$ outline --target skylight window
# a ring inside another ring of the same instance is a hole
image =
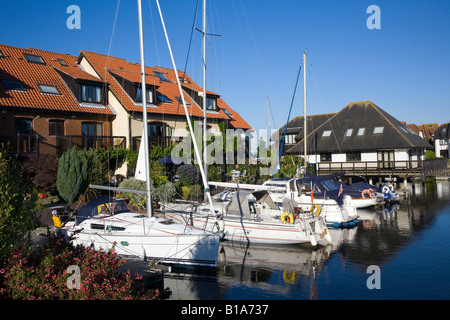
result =
[[[345,136],[348,137],[350,137],[352,135],[353,129],[347,129]]]
[[[2,80],[2,83],[6,90],[21,90],[25,91],[25,89],[23,83],[19,81],[13,80]]]
[[[170,103],[173,101],[171,100],[166,96],[165,95],[158,92],[157,91],[157,96],[158,100],[162,102],[163,103]]]
[[[357,136],[361,136],[364,135],[365,131],[365,128],[359,128],[358,131]]]
[[[45,64],[45,63],[42,57],[38,55],[29,54],[27,53],[23,53],[28,62],[41,64]]]
[[[222,109],[224,113],[228,116],[232,118],[233,116],[228,110],[224,109]]]
[[[183,103],[181,97],[175,97],[175,98],[181,105]],[[185,100],[186,105],[191,105],[186,99]]]
[[[323,132],[322,137],[329,137],[331,134],[331,130],[327,130]]]
[[[159,78],[159,80],[167,82],[171,82],[170,81],[165,74],[161,72],[153,71],[155,75]]]
[[[384,129],[384,127],[375,127],[373,132],[374,134],[378,134],[383,133]]]
[[[40,87],[41,93],[50,94],[55,94],[59,95],[60,93],[56,87],[52,85],[38,84],[39,89]]]
[[[68,66],[67,62],[63,59],[57,59],[57,60],[60,64],[62,66]]]

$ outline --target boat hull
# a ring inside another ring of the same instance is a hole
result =
[[[220,231],[224,240],[228,240],[240,242],[247,242],[265,244],[301,244],[310,243],[315,246],[319,241],[323,240],[327,242],[331,242],[326,226],[322,218],[315,218],[307,219],[293,223],[283,223],[274,219],[266,220],[247,219],[238,217],[232,217],[224,215],[217,219],[215,215],[210,214],[186,213],[191,210],[175,204],[166,208],[165,214],[166,218],[171,219],[178,223],[185,223],[196,228],[203,229],[214,232]]]

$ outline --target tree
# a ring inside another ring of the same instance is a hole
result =
[[[74,147],[62,155],[58,163],[57,184],[57,188],[60,195],[66,202],[71,203],[81,195],[82,195],[88,186],[89,183],[97,184],[102,182],[102,166],[99,155],[94,150],[86,151],[87,150],[77,151],[75,147]]]

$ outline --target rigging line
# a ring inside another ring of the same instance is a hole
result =
[[[277,173],[284,144],[286,134],[289,121],[295,97],[296,92],[301,71],[302,64],[300,64],[294,89],[294,92],[292,97],[290,109],[288,115],[288,116],[282,140],[281,146],[279,151],[279,155],[276,168],[275,167],[274,179]]]
[[[321,99],[322,105],[325,109],[325,103],[323,99],[323,96],[319,88],[316,77],[315,76],[314,69],[312,68],[310,68],[310,75],[311,73],[316,86],[316,90],[318,91],[320,99]],[[327,115],[328,122],[330,123],[331,130],[336,144],[339,151],[340,154],[341,152],[340,146],[339,144],[332,124],[330,120],[332,117],[330,119],[329,113],[325,114]],[[312,67],[312,63],[310,63],[310,67]]]

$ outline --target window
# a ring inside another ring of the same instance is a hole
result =
[[[93,122],[83,122],[82,125],[82,134],[85,136],[101,136],[102,134],[102,125],[101,123]]]
[[[320,156],[320,160],[323,161],[331,161],[331,153],[321,153]]]
[[[32,119],[28,118],[16,118],[15,121],[15,130],[16,134],[31,134],[33,133],[32,124]]]
[[[63,136],[64,134],[64,120],[49,120],[49,135],[52,136]]]
[[[168,125],[166,123],[162,122],[154,121],[156,122],[152,122],[148,123],[148,130],[149,140],[151,144],[161,145],[167,147],[171,144],[170,143],[172,135],[172,128]]]
[[[230,112],[226,109],[222,109],[225,114],[231,118],[233,117],[232,113]]]
[[[166,96],[165,95],[158,92],[157,91],[156,97],[157,95],[158,100],[163,103],[170,103],[173,101],[171,100]]]
[[[155,75],[159,78],[159,80],[167,82],[171,82],[170,81],[165,74],[161,72],[153,71]]]
[[[383,133],[384,127],[375,127],[373,133],[376,134]]]
[[[102,88],[99,86],[86,85],[82,85],[82,99],[80,99],[84,102],[101,103],[102,99]]]
[[[345,136],[348,137],[350,137],[352,135],[353,129],[347,129]]]
[[[29,54],[27,53],[22,54],[24,55],[28,62],[40,64],[45,64],[45,63],[42,57],[38,55]]]
[[[60,64],[62,66],[68,66],[67,62],[65,60],[61,59],[57,59],[57,60]]]
[[[181,105],[183,103],[181,97],[175,97],[175,98]],[[190,105],[191,105],[185,98],[185,102],[187,106]]]
[[[147,103],[153,103],[153,96],[152,89],[148,89],[146,86],[147,90],[146,88],[147,93],[146,96]],[[137,87],[136,97],[136,101],[138,102],[142,102],[142,89],[141,87]]]
[[[217,98],[215,97],[208,97],[207,95],[206,104],[206,110],[216,111],[217,107]]]
[[[322,137],[329,137],[331,134],[331,130],[327,130],[323,132]]]
[[[348,152],[347,151],[346,156],[347,161],[361,161],[361,152]]]
[[[3,58],[4,56],[1,50],[0,51],[0,58]]]
[[[359,128],[357,135],[357,136],[361,136],[364,135],[365,129],[366,128]]]
[[[286,144],[295,144],[295,135],[286,135]]]
[[[60,93],[56,87],[52,85],[50,85],[38,84],[39,89],[40,87],[41,93],[52,94],[57,94],[59,95]]]
[[[19,81],[13,80],[2,80],[2,83],[6,90],[20,90],[25,91],[25,89],[23,83]]]

